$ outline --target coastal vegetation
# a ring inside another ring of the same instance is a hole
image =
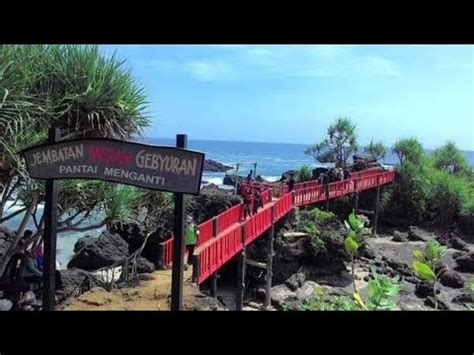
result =
[[[147,103],[143,88],[136,82],[122,60],[102,54],[96,46],[58,45],[2,45],[0,51],[0,129],[3,134],[0,138],[0,223],[4,222],[22,213],[22,220],[14,238],[0,264],[0,275],[3,273],[29,221],[34,220],[37,230],[23,245],[23,249],[40,240],[44,227],[44,218],[38,211],[38,205],[44,201],[44,183],[30,179],[25,166],[18,152],[27,147],[45,142],[48,137],[48,129],[53,126],[61,131],[61,139],[92,137],[105,137],[129,140],[140,134],[148,124]],[[60,182],[59,202],[58,231],[82,231],[107,225],[111,220],[121,220],[133,214],[141,193],[132,188],[102,182],[69,180]],[[83,228],[81,223],[95,215],[97,222]]]

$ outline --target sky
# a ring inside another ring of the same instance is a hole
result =
[[[452,139],[462,150],[474,150],[474,46],[436,45],[121,45],[100,47],[107,55],[115,52],[118,57],[127,60],[126,65],[146,91],[149,99],[149,112],[152,124],[144,133],[149,137],[172,138],[178,133],[186,133],[190,139],[200,139],[255,142],[314,143],[323,140],[329,124],[339,117],[348,117],[356,124],[359,144],[366,145],[372,138],[390,147],[398,138],[414,136],[419,139],[425,148],[433,149]]]

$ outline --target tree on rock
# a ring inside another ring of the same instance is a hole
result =
[[[386,153],[386,150],[382,142],[377,142],[375,143],[371,140],[370,144],[366,147],[365,148],[365,152],[372,158],[376,161],[377,161],[384,158]]]
[[[318,161],[322,163],[334,163],[338,166],[346,166],[347,161],[351,154],[357,151],[356,132],[356,126],[347,118],[338,118],[334,124],[330,125],[327,131],[327,138],[321,142],[310,146],[305,150],[305,154],[313,156]]]
[[[433,153],[434,163],[436,168],[449,171],[453,173],[458,173],[464,171],[468,169],[468,164],[464,154],[459,150],[454,142],[448,141],[441,147],[435,150],[434,155]]]

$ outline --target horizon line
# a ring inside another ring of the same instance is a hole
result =
[[[305,145],[309,146],[315,143],[301,143],[279,142],[274,142],[254,141],[232,140],[211,139],[199,138],[189,138],[187,139],[198,141],[209,141],[216,142],[239,143],[247,143],[270,144],[276,144],[299,145]],[[143,136],[143,138],[148,139],[160,139],[173,140],[176,138],[167,137],[147,136]],[[423,147],[424,150],[435,150],[438,148],[428,147]],[[461,151],[468,152],[473,152],[474,150],[466,150],[460,148]],[[393,144],[385,147],[388,149],[392,149]],[[361,147],[366,147],[366,144]]]

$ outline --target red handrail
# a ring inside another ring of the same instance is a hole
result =
[[[294,207],[324,201],[326,197],[326,186],[313,181],[295,184],[295,190],[288,194],[288,186],[283,184],[270,186],[257,183],[251,183],[252,188],[259,186],[266,186],[262,193],[262,199],[265,205],[272,200],[272,195],[279,197],[273,206],[266,206],[257,213],[242,223],[238,223],[242,215],[243,204],[240,204],[232,207],[217,216],[218,230],[218,235],[213,237],[213,219],[204,222],[199,226],[200,234],[195,254],[198,255],[199,271],[198,283],[202,283],[240,250],[263,234],[272,225],[271,214],[272,207],[274,211],[274,221],[278,220],[289,212]],[[349,179],[328,183],[329,198],[334,198],[355,192],[355,188],[357,183],[357,190],[361,191],[392,182],[397,174],[393,171],[380,172],[379,168],[366,171],[354,173]],[[166,268],[172,263],[173,238],[162,243],[164,250],[164,258],[163,263]],[[242,235],[242,229],[244,225],[246,230],[244,237]]]

